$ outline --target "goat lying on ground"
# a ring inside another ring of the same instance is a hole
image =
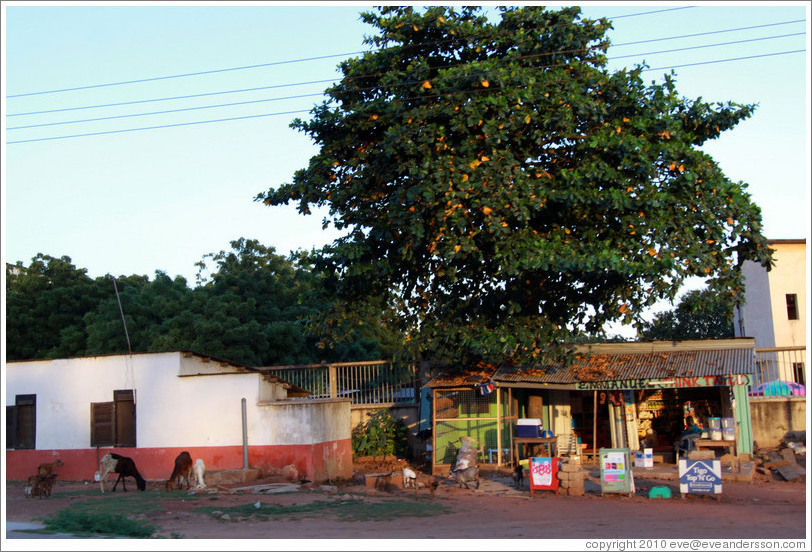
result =
[[[186,480],[187,490],[190,488],[190,477],[192,469],[192,460],[189,452],[183,451],[176,457],[172,474],[165,484],[166,491],[171,491],[174,487],[182,490],[184,478]]]
[[[206,488],[204,477],[205,473],[205,465],[202,459],[199,458],[195,460],[193,468],[194,473],[197,481],[196,488]]]
[[[131,458],[122,456],[114,453],[108,453],[101,459],[101,492],[104,493],[105,489],[105,482],[109,473],[118,473],[119,476],[111,491],[115,492],[118,482],[121,481],[125,493],[126,491],[126,484],[125,477],[133,477],[136,481],[137,486],[140,491],[144,491],[146,486],[146,482],[140,474],[137,469],[134,462]]]
[[[51,463],[43,463],[38,466],[38,474],[43,477],[51,475],[55,467],[64,465],[60,459],[56,459],[56,461]]]

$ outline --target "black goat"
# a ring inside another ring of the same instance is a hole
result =
[[[111,491],[115,492],[118,483],[122,482],[124,492],[126,492],[126,484],[125,477],[134,477],[137,487],[140,491],[144,491],[146,487],[146,482],[137,469],[134,462],[131,458],[112,453],[108,453],[101,460],[102,469],[101,478],[101,489],[104,493],[104,484],[109,473],[119,473],[118,478]]]

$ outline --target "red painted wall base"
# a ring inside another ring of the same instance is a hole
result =
[[[55,471],[61,481],[94,481],[94,473],[99,470],[99,461],[108,451],[132,458],[142,476],[148,480],[164,481],[170,477],[176,456],[183,450],[189,451],[193,459],[202,458],[207,470],[218,470],[241,469],[243,465],[243,449],[240,445],[217,447],[136,448],[65,449],[61,450],[18,450],[6,451],[6,480],[21,481],[36,473],[40,463],[53,462],[58,458],[65,465],[56,467]],[[352,454],[351,441],[348,439],[310,445],[273,445],[248,447],[248,465],[265,473],[274,473],[286,465],[293,465],[301,476],[315,482],[350,478],[352,474]]]

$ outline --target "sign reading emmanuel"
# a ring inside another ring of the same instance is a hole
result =
[[[721,494],[722,490],[721,461],[717,459],[715,460],[693,460],[679,459],[679,472],[680,492],[682,495],[687,494]]]

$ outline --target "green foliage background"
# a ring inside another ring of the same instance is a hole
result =
[[[400,347],[397,333],[389,330],[384,310],[370,310],[362,323],[344,329],[342,337],[327,336],[310,320],[330,305],[331,298],[322,285],[324,276],[314,269],[306,252],[284,257],[256,241],[242,238],[231,243],[232,250],[206,255],[199,264],[198,286],[190,288],[182,277],[171,278],[159,270],[153,280],[137,275],[117,277],[116,281],[132,350],[138,352],[187,349],[250,366],[261,366],[390,358]],[[21,263],[6,266],[6,360],[22,360],[125,353],[129,350],[111,277],[89,278],[85,269],[76,268],[68,257],[55,258],[40,253],[26,268]]]

